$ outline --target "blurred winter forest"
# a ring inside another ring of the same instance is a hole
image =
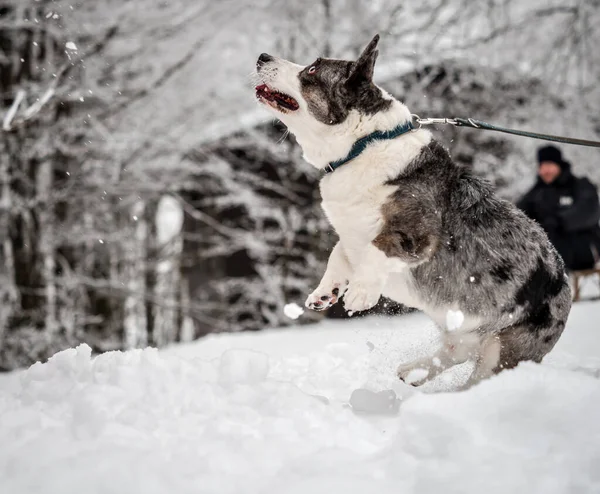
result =
[[[249,76],[261,51],[306,64],[318,57],[351,58],[378,32],[382,37],[375,81],[406,103],[415,114],[432,117],[470,116],[502,125],[592,139],[600,138],[600,1],[424,0],[418,2],[338,0],[303,1],[265,0],[0,0],[0,368],[6,370],[27,365],[85,340],[97,352],[193,340],[210,332],[251,330],[313,321],[321,315],[306,314],[296,322],[285,317],[282,307],[291,301],[301,304],[318,281],[334,237],[319,208],[318,173],[305,163],[292,137],[257,106]],[[513,200],[532,183],[535,173],[535,149],[543,142],[472,130],[440,127],[434,130],[456,159],[492,181],[500,195]],[[562,146],[576,174],[586,174],[600,184],[597,150]]]

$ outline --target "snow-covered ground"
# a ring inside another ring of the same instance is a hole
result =
[[[48,362],[0,379],[0,493],[89,494],[246,493],[300,494],[319,493],[583,493],[600,492],[600,302],[576,303],[561,341],[541,365],[523,364],[463,392],[450,392],[468,373],[468,363],[417,391],[397,381],[394,370],[398,364],[427,352],[436,345],[436,334],[427,318],[417,313],[395,318],[374,317],[324,323],[308,327],[256,333],[214,335],[192,344],[156,351],[111,352],[92,358],[86,345],[57,354]]]

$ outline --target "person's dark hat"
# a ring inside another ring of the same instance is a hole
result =
[[[562,170],[566,170],[570,168],[570,164],[564,160],[560,149],[551,145],[550,145],[539,148],[537,152],[538,163],[543,163],[541,162],[548,161],[553,162],[559,165]]]

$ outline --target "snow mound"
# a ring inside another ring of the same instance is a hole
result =
[[[543,493],[600,492],[600,382],[598,378],[600,343],[594,322],[600,315],[600,305],[580,305],[557,347],[542,365],[527,363],[494,377],[465,392],[424,393],[451,388],[466,375],[464,369],[417,390],[396,380],[395,366],[423,355],[435,346],[431,324],[420,315],[327,322],[314,327],[238,335],[215,335],[193,344],[160,352],[153,349],[106,353],[94,358],[87,344],[56,354],[53,358],[0,381],[0,492],[14,494],[43,493],[80,494],[83,488],[86,494],[251,493],[439,493]]]
[[[219,368],[219,374],[221,382],[235,383],[235,382],[248,384],[257,383],[265,380],[269,371],[269,360],[268,355],[258,352],[249,350],[233,349],[227,351],[221,356]]]

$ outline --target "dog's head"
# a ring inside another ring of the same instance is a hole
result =
[[[377,46],[380,35],[376,35],[356,61],[349,61],[319,58],[313,63],[305,67],[264,53],[257,60],[257,75],[259,83],[256,87],[256,98],[275,112],[277,116],[294,133],[303,128],[311,127],[315,131],[324,126],[334,126],[344,123],[354,109],[361,114],[371,115],[388,108],[392,101],[373,83],[373,72],[378,53]]]

